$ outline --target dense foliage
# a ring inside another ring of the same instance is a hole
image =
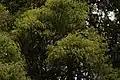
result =
[[[119,5],[117,2],[101,0],[97,1],[98,0],[90,0],[88,5],[86,0],[1,0],[0,7],[0,80],[120,80],[119,61],[120,61],[119,54],[120,43],[119,38]],[[110,11],[114,11],[117,17],[112,22],[108,15]],[[96,15],[92,12],[97,10]],[[105,14],[103,16],[99,14]],[[102,7],[105,6],[105,8]]]

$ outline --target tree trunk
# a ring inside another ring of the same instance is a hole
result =
[[[67,80],[73,80],[72,75],[72,62],[73,61],[69,60],[67,62],[68,73]]]

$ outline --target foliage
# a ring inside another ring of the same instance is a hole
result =
[[[8,12],[10,11],[6,10],[6,9],[1,3],[0,6],[0,30],[7,31],[11,29],[12,24],[11,20],[12,22],[12,15]]]
[[[45,7],[41,8],[37,8],[29,10],[28,10],[21,15],[17,18],[16,19],[14,23],[14,29],[12,32],[12,34],[16,36],[16,39],[20,45],[23,54],[25,55],[28,66],[28,73],[31,77],[33,79],[43,79],[44,77],[45,74],[43,69],[44,67],[44,63],[42,63],[42,61],[44,62],[46,54],[45,56],[46,48],[48,44],[55,44],[57,40],[61,38],[69,33],[76,31],[79,27],[79,29],[83,27],[84,28],[86,27],[84,26],[80,26],[83,25],[84,18],[87,18],[87,12],[88,8],[87,4],[84,3],[86,2],[79,2],[71,0],[63,0],[61,3],[61,0],[57,1],[55,0],[53,1],[49,0],[45,3]],[[84,17],[83,15],[84,13]],[[55,6],[56,5],[58,6]],[[76,16],[73,16],[74,15]],[[39,74],[41,75],[38,75]],[[43,75],[43,78],[42,77]]]
[[[20,50],[18,46],[14,41],[9,38],[7,32],[6,34],[4,33],[0,33],[0,79],[3,80],[12,80],[10,79],[15,80],[19,80],[17,79],[22,80],[28,80],[25,74],[26,74],[25,70],[24,69],[24,60],[21,59],[23,59],[21,55]]]
[[[1,0],[0,9],[0,80],[58,80],[79,80],[83,79],[88,80],[119,80],[120,73],[119,68],[119,29],[119,7],[118,0],[114,1],[110,0],[110,4],[112,7],[109,6],[105,0],[101,0],[97,2],[93,2],[89,7],[85,0],[18,0]],[[109,11],[113,11],[115,12],[116,18],[115,20],[111,21],[108,16]],[[98,10],[97,14],[93,14],[94,9]],[[104,17],[99,14],[101,13],[105,13]],[[97,5],[97,8],[94,6]],[[87,17],[88,21],[86,22]],[[88,14],[88,10],[90,10],[89,12]]]
[[[115,76],[114,74],[111,74],[111,72],[114,72],[112,68],[108,67],[111,65],[105,64],[105,63],[107,59],[104,55],[107,48],[107,47],[106,43],[103,42],[103,38],[95,33],[92,32],[88,30],[88,31],[83,32],[88,36],[88,39],[84,38],[84,37],[77,34],[70,34],[66,37],[59,41],[57,43],[55,46],[49,46],[48,49],[48,53],[47,51],[48,56],[47,61],[50,63],[54,62],[59,63],[57,62],[63,61],[67,67],[68,75],[68,79],[71,80],[69,77],[69,73],[71,74],[72,78],[76,76],[74,75],[78,75],[76,77],[80,79],[84,78],[85,79],[91,79],[95,78],[95,80],[114,80],[117,78],[115,77],[109,77],[109,74]],[[81,74],[77,73],[76,69],[81,68],[80,70]],[[69,68],[72,69],[71,73],[69,72]],[[67,75],[65,74],[60,74],[65,76]],[[62,78],[60,75],[56,75],[59,77],[60,76]],[[75,67],[78,65],[79,65],[79,67]],[[92,36],[94,35],[94,39]],[[80,67],[83,67],[83,70],[82,68]],[[85,67],[86,70],[84,70]],[[92,33],[93,35],[91,35]],[[59,71],[61,71],[60,69]],[[82,73],[81,71],[82,69]],[[90,34],[87,34],[88,33]]]
[[[26,10],[36,7],[40,7],[45,4],[46,0],[18,0],[20,1],[16,0],[1,0],[0,3],[1,3],[5,6],[6,6],[9,11],[13,14],[19,13],[20,11],[20,13]]]
[[[111,56],[112,63],[114,67],[115,68],[119,68],[120,57],[118,56],[120,55],[119,52],[119,45],[120,35],[119,37],[120,33],[120,27],[119,29],[120,23],[119,24],[120,20],[120,6],[119,8],[120,4],[119,6],[120,1],[118,0],[100,0],[100,2],[98,3],[94,2],[96,3],[96,7],[95,9],[95,4],[91,4],[89,17],[89,27],[93,26],[94,28],[95,26],[96,30],[98,30],[101,35],[102,33],[107,40],[108,42],[108,50],[107,54]],[[111,12],[112,13],[114,14],[110,16],[109,16]],[[92,12],[96,11],[97,12],[96,14]],[[112,20],[109,18],[112,17]]]
[[[20,51],[18,47],[14,41],[12,40],[7,36],[3,34],[0,34],[0,54],[1,52],[0,57],[0,61],[4,63],[15,62],[19,61],[20,59],[21,61]]]
[[[8,63],[2,64],[4,63],[0,63],[0,79],[3,80],[30,80],[30,79],[26,77],[26,73],[24,69],[22,68],[25,66],[21,65],[25,63],[19,62],[16,63],[14,64],[15,63],[6,64]]]

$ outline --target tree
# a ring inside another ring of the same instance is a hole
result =
[[[0,33],[0,79],[3,80],[29,80],[29,79],[26,75],[24,64],[25,64],[20,52],[20,49],[19,49],[17,44],[6,35],[8,33],[4,34],[6,33]]]
[[[16,0],[1,0],[0,3],[2,3],[6,8],[7,6],[7,10],[8,10],[13,14],[15,15],[16,13],[20,12],[20,13],[25,11],[26,10],[37,7],[40,7],[45,4],[46,0],[18,0],[20,1]]]
[[[13,16],[10,14],[8,10],[6,10],[6,6],[5,8],[1,3],[0,5],[0,30],[4,31],[8,31],[12,29],[13,20],[12,22],[13,19]]]
[[[44,69],[45,66],[44,61],[46,59],[46,55],[45,54],[47,45],[52,44],[56,44],[56,41],[62,38],[68,34],[69,33],[76,31],[79,27],[84,28],[86,27],[84,26],[80,26],[83,25],[83,24],[84,19],[87,17],[87,4],[84,3],[86,2],[79,2],[71,0],[58,0],[60,1],[52,0],[47,0],[46,4],[45,2],[45,7],[41,8],[38,8],[26,11],[26,12],[19,17],[18,17],[14,23],[14,28],[13,33],[16,37],[16,39],[20,45],[23,54],[25,55],[27,64],[28,64],[28,73],[31,77],[32,79],[36,79],[36,80],[40,79],[44,79],[46,76],[46,72]]]
[[[94,26],[99,32],[101,35],[101,33],[104,34],[104,35],[106,38],[108,42],[108,48],[109,50],[107,54],[111,56],[112,62],[112,63],[114,66],[114,68],[119,68],[119,60],[120,62],[119,53],[119,37],[120,31],[119,24],[120,26],[119,21],[120,21],[119,18],[120,18],[119,13],[119,5],[120,1],[118,0],[109,0],[109,3],[105,2],[102,0],[100,0],[100,3],[96,3],[97,8],[93,7],[96,5],[92,5],[93,8],[91,8],[89,21],[90,26]],[[109,16],[110,12],[113,12],[113,16]],[[93,11],[95,11],[96,9],[97,14],[94,14]],[[111,17],[115,18],[112,20],[109,18]]]
[[[83,31],[83,34],[87,36],[89,38],[86,38],[80,35],[80,33],[74,34],[70,34],[66,37],[61,40],[57,41],[57,44],[54,46],[49,46],[47,52],[48,56],[47,60],[49,65],[48,66],[48,71],[49,69],[50,71],[53,66],[50,64],[53,63],[59,66],[59,70],[58,72],[51,75],[52,77],[55,76],[59,79],[61,79],[66,80],[64,79],[71,80],[75,80],[75,77],[78,80],[84,79],[89,80],[114,80],[118,79],[115,77],[117,77],[114,73],[114,71],[110,65],[106,64],[107,58],[103,55],[105,55],[105,51],[107,50],[107,44],[103,42],[104,38],[100,36],[96,34],[96,33],[89,30],[85,30],[87,31]],[[50,67],[51,67],[50,70],[49,67]],[[57,69],[56,70],[57,72]]]
[[[11,39],[11,37],[9,33],[11,31],[12,27],[12,16],[6,8],[1,4],[0,5],[0,80],[30,80],[29,77],[25,74],[27,74],[25,70],[25,65],[24,56],[21,55],[20,48],[18,43]]]
[[[85,0],[39,0],[41,1],[35,0],[20,0],[18,1],[14,0],[7,1],[9,0],[0,1],[3,5],[0,6],[1,13],[0,16],[1,16],[0,21],[0,50],[2,54],[0,56],[0,79],[5,80],[9,79],[22,80],[30,80],[28,79],[37,80],[75,80],[75,78],[78,80],[84,79],[91,80],[115,80],[119,79],[119,70],[112,68],[111,62],[106,54],[111,52],[113,47],[112,42],[116,43],[117,39],[116,38],[116,32],[118,28],[114,30],[113,23],[109,18],[105,10],[110,10],[104,0],[98,1],[92,4],[94,6],[97,4],[99,11],[105,13],[105,18],[97,14],[93,15],[92,11],[90,11],[90,15],[88,15],[88,11],[90,6],[88,6]],[[85,20],[89,17],[89,21],[87,27],[85,24]],[[112,28],[105,27],[108,23],[112,25]],[[98,8],[93,7],[93,11]],[[102,10],[104,4],[106,7]],[[114,31],[112,33],[108,31]],[[112,35],[112,41],[110,39]],[[116,47],[119,49],[119,46]],[[6,8],[4,6],[5,4]]]

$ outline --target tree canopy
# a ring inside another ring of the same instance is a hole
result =
[[[119,54],[119,47],[120,49],[119,42],[120,38],[119,37],[119,1],[93,0],[88,1],[84,0],[17,0],[19,1],[13,0],[1,0],[0,3],[0,80],[119,80],[120,78],[119,63],[120,59]],[[111,21],[109,16],[110,12],[114,12],[115,17]]]

